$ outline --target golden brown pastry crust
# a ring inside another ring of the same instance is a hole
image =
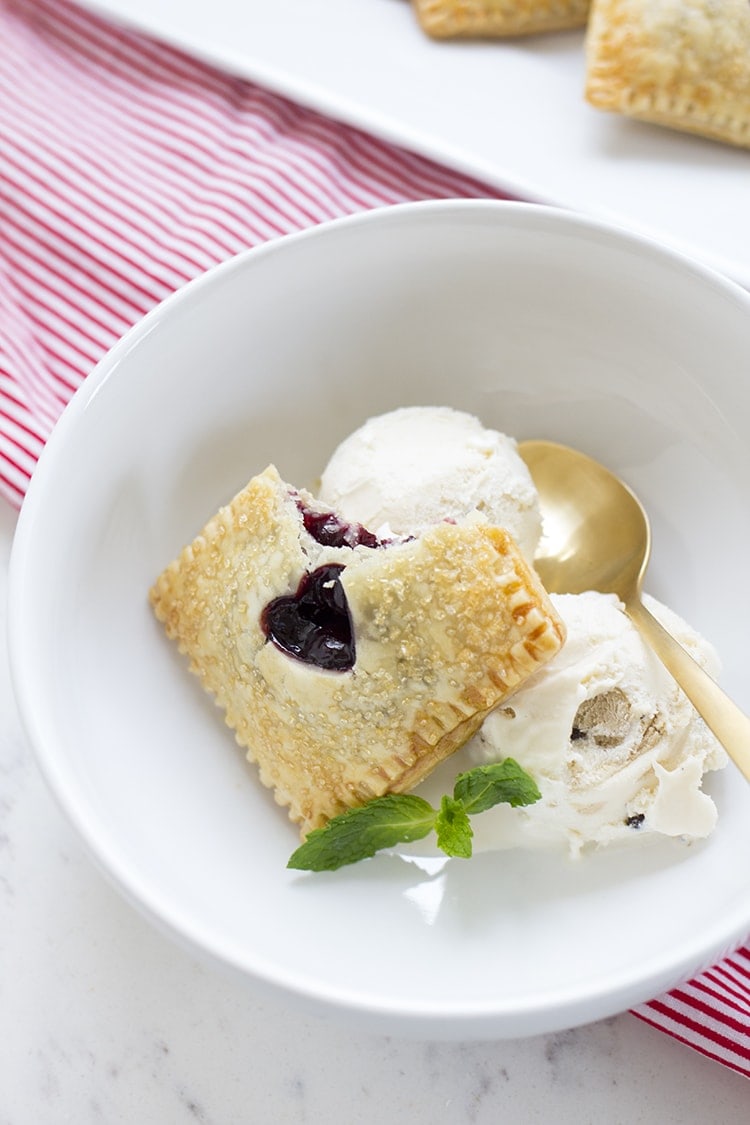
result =
[[[305,832],[345,809],[387,792],[408,790],[473,734],[487,714],[561,648],[565,629],[536,577],[507,533],[484,523],[440,524],[415,540],[383,548],[320,547],[304,529],[293,493],[271,466],[233,499],[162,573],[149,594],[156,614],[224,713],[226,721],[259,769],[262,780]],[[289,656],[268,641],[261,625],[262,608],[273,598],[295,592],[304,573],[333,560],[347,565],[341,576],[355,630],[356,661],[351,672],[326,672]]]
[[[586,40],[586,99],[595,107],[750,148],[750,3],[746,0],[593,0]]]
[[[420,24],[425,32],[435,38],[466,38],[470,37],[499,38],[585,26],[589,8],[589,0],[413,0],[413,6]]]

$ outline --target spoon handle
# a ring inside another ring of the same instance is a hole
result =
[[[750,718],[742,712],[708,674],[646,608],[640,600],[634,599],[626,603],[626,612],[644,638],[672,675],[713,733],[748,780],[750,780]]]

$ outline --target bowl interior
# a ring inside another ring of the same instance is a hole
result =
[[[272,461],[292,484],[312,485],[336,443],[370,415],[408,404],[445,404],[472,411],[486,423],[521,438],[546,437],[578,446],[621,473],[644,499],[653,521],[654,551],[647,587],[715,642],[724,662],[724,685],[746,709],[750,703],[743,658],[750,613],[738,562],[750,554],[750,401],[746,376],[750,357],[750,296],[661,250],[591,222],[538,207],[500,203],[412,204],[348,220],[252,251],[192,284],[140,324],[119,344],[75,399],[48,445],[22,515],[13,560],[12,646],[14,681],[29,733],[51,786],[105,870],[138,906],[184,941],[257,979],[374,1020],[444,1034],[524,1034],[597,1018],[646,999],[717,956],[750,928],[750,895],[740,859],[750,849],[750,790],[732,767],[707,783],[720,807],[720,827],[707,843],[687,849],[676,841],[593,856],[577,865],[551,854],[480,855],[468,863],[389,855],[329,876],[304,877],[284,869],[297,833],[260,785],[214,708],[151,617],[146,592],[157,573],[250,476]]]

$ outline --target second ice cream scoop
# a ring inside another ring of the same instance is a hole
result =
[[[519,452],[529,468],[539,494],[544,530],[534,563],[545,587],[552,593],[579,593],[589,589],[617,595],[639,632],[668,669],[706,723],[748,780],[750,780],[750,720],[643,605],[640,589],[650,556],[651,535],[648,518],[638,499],[622,481],[599,463],[571,447],[545,441],[529,441],[519,444]]]

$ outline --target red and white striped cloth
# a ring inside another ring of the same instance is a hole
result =
[[[299,106],[249,82],[222,73],[142,35],[125,32],[63,0],[0,0],[0,493],[19,507],[38,456],[65,403],[110,346],[149,309],[186,281],[246,247],[353,211],[407,200],[469,196],[497,197],[497,191]],[[635,1010],[636,1015],[740,1073],[750,1077],[750,944],[691,982]]]

